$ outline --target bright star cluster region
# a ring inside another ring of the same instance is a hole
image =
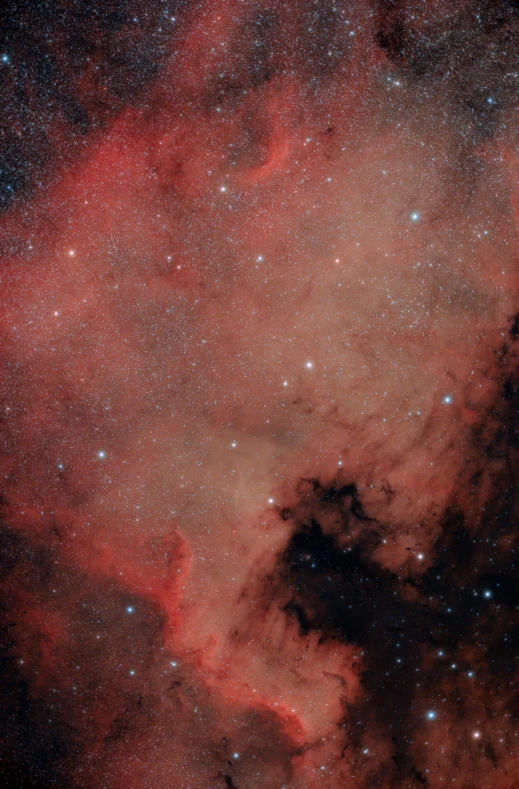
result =
[[[2,7],[0,37],[0,344],[0,775],[2,788],[13,789],[519,789],[519,276],[518,262],[519,176],[519,7],[511,0],[88,0],[11,0]]]

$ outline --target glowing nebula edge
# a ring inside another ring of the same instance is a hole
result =
[[[511,0],[80,0],[7,0],[0,15],[0,365],[0,786],[10,789],[519,789],[519,5]]]

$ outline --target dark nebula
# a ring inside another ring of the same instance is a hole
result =
[[[11,0],[0,8],[0,786],[12,789],[519,789],[519,6],[511,0],[176,0]]]

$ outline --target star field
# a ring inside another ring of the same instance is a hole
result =
[[[0,286],[0,509],[0,778],[9,789],[441,789],[518,789],[519,507],[518,84],[519,11],[512,0],[304,0],[110,1],[13,0],[3,8],[0,35]]]

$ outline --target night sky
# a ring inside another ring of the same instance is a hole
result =
[[[519,789],[519,3],[511,0],[5,0],[0,18],[0,787],[14,789]]]

